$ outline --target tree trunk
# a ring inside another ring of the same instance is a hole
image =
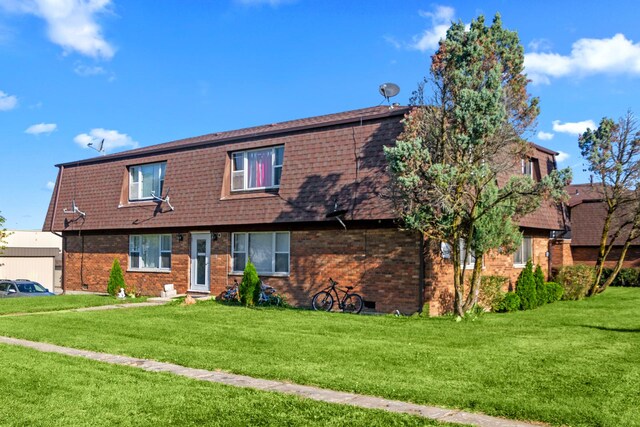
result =
[[[608,208],[601,236],[599,250],[595,268],[595,279],[591,284],[587,293],[588,296],[592,296],[598,292],[599,283],[602,275],[606,258],[606,249],[609,231],[612,218],[615,211],[613,208]]]
[[[476,253],[474,267],[471,278],[470,283],[469,293],[468,293],[464,307],[464,311],[466,312],[472,309],[477,303],[479,295],[481,279],[482,261],[483,255]]]

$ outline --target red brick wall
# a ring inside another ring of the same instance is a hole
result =
[[[551,269],[551,276],[554,276],[557,272],[562,266],[566,266],[573,265],[573,258],[571,248],[571,239],[555,239],[550,241],[551,261],[552,262]]]
[[[576,247],[571,247],[571,251],[574,263],[577,264],[584,264],[594,266],[597,259],[598,247],[592,246],[580,246]],[[630,246],[627,252],[623,264],[623,268],[636,267],[640,267],[640,246]],[[621,252],[621,248],[617,247],[612,249],[605,263],[605,267],[614,267],[620,256]]]
[[[454,290],[453,279],[453,268],[452,261],[440,258],[440,243],[427,244],[428,249],[425,259],[426,280],[425,293],[425,299],[428,303],[429,315],[441,315],[452,311]],[[522,267],[514,267],[512,254],[501,254],[494,251],[485,256],[482,275],[497,275],[506,277],[510,280],[503,291],[513,290],[518,276],[522,270]],[[540,265],[547,276],[549,267],[547,254],[548,248],[548,230],[527,230],[526,235],[532,237],[533,253],[533,262]],[[472,271],[468,269],[467,277],[471,276]]]
[[[286,277],[261,277],[286,296],[288,302],[297,306],[309,306],[313,295],[326,286],[330,276],[344,286],[349,285],[366,300],[376,302],[376,312],[391,312],[397,309],[408,314],[417,311],[419,304],[419,239],[416,234],[390,229],[291,231],[290,266],[290,275]],[[127,271],[129,234],[68,236],[65,257],[65,290],[83,290],[82,283],[88,285],[86,290],[94,292],[105,292],[110,269],[114,256],[119,259],[125,273],[125,281],[146,295],[159,295],[164,284],[173,283],[180,294],[188,290],[190,278],[189,255],[189,233],[182,233],[184,240],[179,242],[177,233],[172,233],[172,270],[167,273]],[[230,241],[231,233],[216,233],[216,239],[212,241],[211,260],[211,294],[221,295],[237,276],[231,275]],[[84,255],[81,248],[84,237]]]

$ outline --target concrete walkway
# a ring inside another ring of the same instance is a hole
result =
[[[111,310],[115,309],[132,308],[156,306],[163,305],[171,301],[168,299],[162,299],[158,298],[153,300],[148,300],[144,302],[136,303],[126,303],[95,306],[75,308],[70,309],[42,311],[34,312],[16,313],[0,314],[0,317],[4,317],[25,316],[43,314],[66,313],[73,312],[96,311]]]
[[[291,394],[318,401],[356,406],[364,408],[379,409],[393,412],[410,414],[440,421],[486,427],[539,427],[544,424],[538,423],[534,424],[504,419],[480,414],[404,402],[375,397],[336,391],[309,386],[300,385],[271,380],[260,379],[217,371],[189,368],[174,364],[136,358],[77,349],[50,344],[0,336],[0,343],[32,348],[41,351],[79,357],[117,365],[131,366],[153,372],[164,372],[182,376],[197,380],[224,384],[232,386],[250,388],[259,390]]]

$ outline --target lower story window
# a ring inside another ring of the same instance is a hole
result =
[[[170,270],[171,266],[171,234],[157,234],[155,235],[131,235],[129,241],[129,268],[133,270],[139,269],[142,270]]]
[[[529,236],[523,236],[521,243],[514,254],[514,266],[524,266],[528,260],[532,258],[533,253],[532,248],[532,238]]]
[[[256,232],[254,233],[233,233],[232,244],[233,272],[239,272],[243,271],[248,259],[254,264],[258,273],[289,273],[290,247],[290,232]]]

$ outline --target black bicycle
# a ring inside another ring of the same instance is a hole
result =
[[[331,278],[329,278],[330,286],[315,294],[312,300],[312,307],[318,311],[331,311],[333,307],[334,301],[333,293],[340,309],[344,312],[352,313],[356,314],[360,313],[363,307],[363,301],[360,295],[348,292],[354,288],[351,286],[346,286],[346,289],[337,289],[338,283]],[[344,294],[341,300],[338,294],[338,290],[344,293]]]

